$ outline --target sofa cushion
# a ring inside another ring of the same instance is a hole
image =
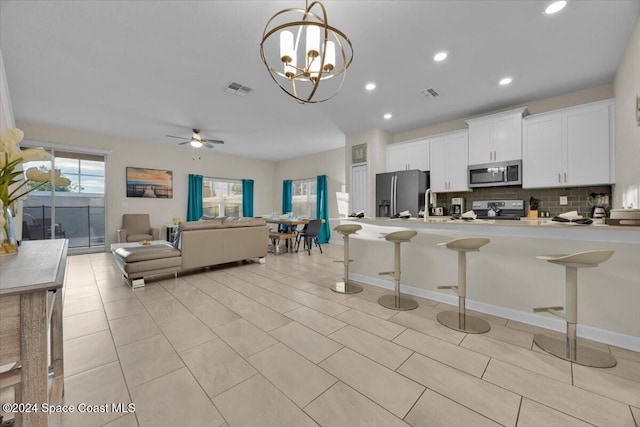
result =
[[[171,245],[167,243],[162,244],[158,244],[118,248],[115,252],[116,256],[121,258],[124,262],[129,263],[160,259],[167,258],[180,257],[181,255],[180,251],[176,249]]]

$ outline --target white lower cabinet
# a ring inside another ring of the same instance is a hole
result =
[[[470,191],[468,185],[468,130],[450,133],[430,138],[430,188],[435,192]]]
[[[613,99],[526,117],[523,121],[523,188],[582,186],[610,184],[615,183],[614,164],[614,106]]]

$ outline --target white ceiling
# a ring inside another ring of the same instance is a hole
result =
[[[272,81],[258,54],[264,24],[275,12],[288,7],[304,7],[304,1],[0,1],[0,41],[16,119],[46,123],[126,138],[175,145],[177,150],[187,150],[165,134],[189,136],[191,127],[201,128],[203,137],[225,140],[225,145],[215,147],[216,152],[273,160],[300,156],[343,146],[346,134],[377,128],[396,133],[612,82],[619,62],[640,14],[640,0],[571,1],[557,16],[541,14],[548,1],[390,1],[324,0],[330,24],[344,31],[354,44],[354,60],[340,94],[323,104],[302,105],[285,95]],[[223,92],[232,80],[255,89],[243,99]],[[439,50],[447,50],[450,58],[439,64],[431,56]],[[438,98],[423,98],[419,91],[432,87],[441,94]],[[512,85],[502,88],[496,82],[506,74],[514,78]],[[364,85],[371,80],[378,84],[375,92],[365,92]],[[381,118],[386,111],[393,114],[391,121]]]

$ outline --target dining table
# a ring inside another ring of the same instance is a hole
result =
[[[263,216],[262,218],[266,223],[273,224],[278,224],[279,230],[281,225],[286,229],[280,231],[287,233],[293,233],[294,228],[295,228],[299,225],[307,225],[312,220],[307,218],[300,218],[284,216]],[[288,249],[289,242],[288,240],[284,242],[287,249]]]

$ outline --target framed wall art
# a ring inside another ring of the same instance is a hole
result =
[[[367,160],[367,144],[365,143],[366,144],[361,144],[353,146],[352,149],[352,163],[359,163],[366,162]]]
[[[155,169],[132,167],[126,167],[126,179],[127,197],[160,198],[172,198],[173,194],[173,180],[172,171]]]

